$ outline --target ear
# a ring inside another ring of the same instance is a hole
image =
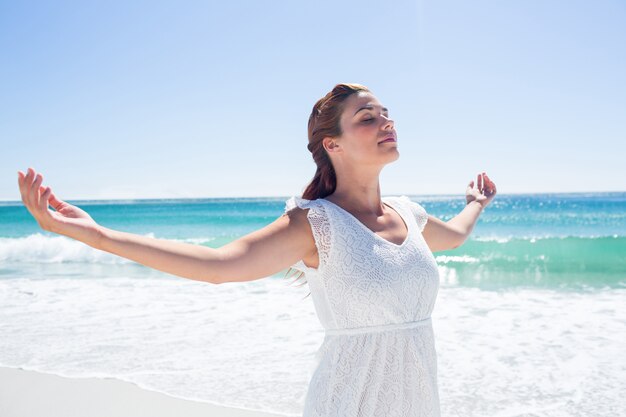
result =
[[[333,137],[325,137],[322,142],[324,149],[329,153],[335,153],[340,151],[340,147],[337,143],[337,139]]]

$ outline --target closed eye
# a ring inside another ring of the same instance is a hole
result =
[[[364,123],[368,123],[372,121],[373,120],[375,120],[375,118],[370,118],[368,119],[363,119],[362,122]],[[385,110],[383,113],[383,114],[387,119],[389,116],[388,111]]]

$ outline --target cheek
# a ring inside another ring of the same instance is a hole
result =
[[[357,161],[371,160],[372,158],[376,158],[379,153],[380,153],[380,149],[377,144],[373,143],[370,141],[363,140],[359,142],[353,142],[349,144],[349,146],[344,148],[345,152],[349,159]]]
[[[378,129],[372,125],[368,126],[359,126],[355,128],[350,132],[350,136],[352,140],[356,143],[362,144],[369,143],[374,143],[379,135]]]
[[[365,135],[365,134],[369,135],[373,132],[377,130],[377,129],[374,123],[368,123],[370,124],[365,123],[367,124],[360,124],[355,127],[355,132],[358,132],[358,134]]]

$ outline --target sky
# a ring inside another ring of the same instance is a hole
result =
[[[171,2],[151,1],[46,1],[0,2],[0,200],[20,200],[16,171],[34,167],[60,199],[197,198],[301,195],[316,170],[307,146],[307,121],[314,103],[340,82],[364,83],[388,109],[397,129],[400,158],[383,169],[380,180],[382,195],[465,195],[466,185],[482,171],[496,183],[499,194],[614,191],[626,191],[626,3],[622,1],[529,0],[525,1],[315,1],[202,1]]]

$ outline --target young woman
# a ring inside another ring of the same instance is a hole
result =
[[[366,87],[358,84],[338,84],[314,105],[308,124],[309,149],[317,166],[315,176],[301,197],[291,197],[286,204],[285,213],[270,224],[217,249],[136,235],[106,228],[98,224],[83,210],[59,199],[50,188],[42,186],[43,176],[29,168],[26,174],[18,171],[18,180],[23,202],[42,229],[75,239],[94,247],[173,275],[214,284],[248,281],[270,276],[290,266],[306,275],[315,307],[327,335],[316,357],[316,369],[312,376],[306,398],[304,416],[439,416],[436,355],[433,330],[430,319],[439,287],[439,274],[433,252],[455,248],[461,245],[470,234],[480,214],[496,195],[496,186],[484,172],[466,187],[467,205],[456,217],[446,222],[426,213],[423,207],[404,196],[382,198],[378,176],[385,165],[398,159],[398,138],[388,111]]]

